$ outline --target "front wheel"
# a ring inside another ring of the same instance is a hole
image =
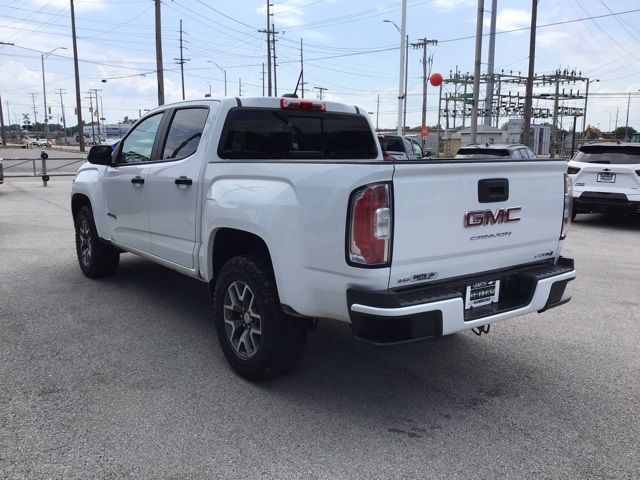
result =
[[[85,205],[80,208],[75,219],[75,239],[77,256],[80,268],[85,275],[90,278],[99,278],[112,275],[117,269],[119,262],[119,252],[111,245],[103,242],[98,235],[90,206]]]
[[[248,256],[241,256],[230,259],[223,267],[216,281],[213,300],[214,318],[218,339],[225,356],[233,370],[242,376],[252,380],[256,380],[277,376],[294,368],[301,358],[306,341],[307,327],[303,320],[288,316],[282,312],[276,287],[271,268],[258,257]]]

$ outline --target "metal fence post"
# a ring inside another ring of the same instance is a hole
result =
[[[40,157],[41,157],[42,167],[42,171],[41,171],[43,186],[46,187],[49,179],[49,177],[47,174],[47,170],[46,161],[48,157],[48,154],[44,151],[42,151]]]

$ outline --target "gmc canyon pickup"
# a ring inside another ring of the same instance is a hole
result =
[[[302,355],[308,327],[318,319],[334,319],[348,323],[357,337],[376,344],[391,344],[451,334],[470,329],[483,334],[493,322],[559,306],[570,300],[564,287],[576,276],[572,260],[560,256],[571,212],[571,192],[564,161],[486,158],[451,160],[385,161],[367,113],[358,107],[292,98],[228,98],[191,101],[162,106],[143,117],[115,147],[94,146],[74,180],[71,200],[80,269],[90,279],[114,274],[122,252],[130,252],[210,284],[214,322],[222,350],[234,371],[255,380],[280,374],[293,368]]]

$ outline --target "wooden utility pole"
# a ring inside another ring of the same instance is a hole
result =
[[[162,51],[161,15],[161,0],[154,0],[155,4],[155,30],[156,52],[157,85],[158,106],[165,104],[164,87],[163,62]]]
[[[6,146],[7,142],[6,143],[5,128],[4,119],[2,107],[2,103],[1,96],[0,97],[0,129],[2,144],[4,146]],[[9,118],[9,124],[11,123]]]
[[[301,72],[300,77],[301,75],[301,98],[304,98],[304,66],[303,45],[303,40],[301,37],[300,42],[300,54]]]
[[[422,87],[423,87],[422,110],[422,116],[421,125],[422,127],[426,126],[427,100],[427,92],[428,70],[428,45],[437,45],[437,40],[431,40],[423,38],[416,42],[411,44],[414,49],[421,48],[423,49],[423,61],[422,59],[423,68]],[[423,141],[423,147],[424,145],[424,139]]]
[[[528,72],[528,76],[526,86],[524,110],[523,135],[523,142],[527,147],[532,147],[531,130],[531,123],[533,87],[533,81],[535,66],[535,52],[536,36],[537,14],[537,6],[538,0],[532,0],[531,26],[530,31],[529,59]]]
[[[82,116],[81,97],[79,73],[79,68],[77,48],[77,44],[74,9],[74,1],[70,0],[71,21],[72,27],[73,57],[74,56],[75,83],[76,97],[76,109],[79,144],[80,152],[85,152],[84,139],[84,134]]]

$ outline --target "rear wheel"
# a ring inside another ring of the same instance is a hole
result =
[[[294,368],[301,358],[306,341],[307,325],[303,320],[285,315],[281,309],[274,278],[270,267],[258,257],[248,256],[241,256],[230,259],[223,267],[217,279],[214,289],[214,318],[219,343],[231,367],[241,376],[254,380],[277,376]]]
[[[79,209],[75,219],[75,232],[76,250],[79,264],[82,271],[88,278],[99,278],[112,275],[117,269],[119,262],[119,252],[111,245],[103,242],[98,235],[93,218],[91,207],[86,205]]]

